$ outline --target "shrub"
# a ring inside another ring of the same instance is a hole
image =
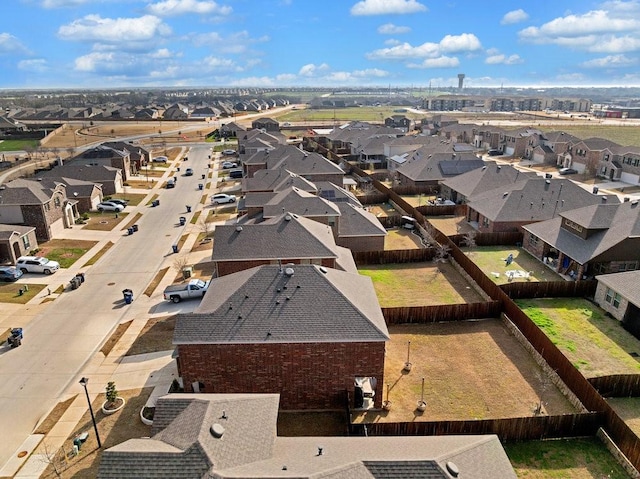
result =
[[[106,391],[107,407],[111,406],[111,407],[115,406],[116,403],[118,398],[118,392],[116,388],[115,383],[112,381],[108,382],[108,383],[106,387]]]

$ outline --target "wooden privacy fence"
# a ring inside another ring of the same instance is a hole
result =
[[[381,250],[358,252],[352,252],[356,266],[396,263],[425,262],[433,259],[435,252],[433,248],[424,248],[420,249],[398,250]]]
[[[503,284],[498,287],[512,299],[536,298],[549,297],[593,297],[595,293],[597,285],[597,281],[593,280],[586,280],[582,281],[560,281],[538,282],[519,282]]]
[[[492,300],[502,302],[504,314],[510,319],[532,346],[558,375],[588,411],[599,413],[590,428],[585,426],[585,431],[593,431],[589,435],[595,434],[595,426],[602,426],[622,453],[636,469],[640,471],[640,439],[613,409],[594,387],[573,365],[566,357],[538,327],[515,303],[510,297],[483,272],[448,238],[438,230],[433,228],[435,241],[450,248],[450,254],[473,280],[484,290]],[[398,195],[377,181],[371,180],[377,190],[388,192],[391,201],[396,202],[400,208],[413,216],[422,226],[427,223],[426,218]],[[387,427],[386,434],[409,434],[409,429],[427,428],[412,422],[403,427],[392,428],[379,423],[367,426],[371,428],[370,434],[374,434],[382,428]],[[463,429],[461,424],[457,429],[453,430],[455,426],[451,424],[448,428],[432,428],[434,434],[470,433],[483,433],[479,430]],[[527,429],[536,425],[532,424],[521,424],[521,434],[517,434],[517,427],[512,430],[517,437],[529,436]],[[573,427],[561,428],[569,437],[581,434],[576,432],[582,423],[575,423],[578,428]],[[500,428],[496,427],[491,431],[504,436],[510,432],[498,432]],[[471,423],[465,420],[462,424]]]
[[[640,397],[640,375],[636,374],[621,374],[619,375],[613,375],[590,378],[588,380],[591,384],[599,393],[603,397]]]
[[[519,246],[522,244],[523,234],[518,232],[508,232],[484,233],[476,232],[474,236],[475,242],[477,246]],[[458,246],[465,246],[466,235],[462,234],[449,235],[449,238],[452,242]]]
[[[459,321],[473,319],[496,318],[500,316],[501,310],[501,303],[498,301],[490,301],[488,302],[455,304],[407,307],[393,307],[381,308],[387,325],[408,324],[406,323],[420,324],[424,324],[436,322],[455,321]]]
[[[496,434],[503,441],[535,440],[557,438],[584,436],[594,436],[604,421],[604,413],[580,413],[579,414],[548,416],[538,416],[481,420],[439,421],[385,422],[366,423],[366,433],[370,436],[419,436]],[[363,434],[363,423],[351,424],[351,434]]]

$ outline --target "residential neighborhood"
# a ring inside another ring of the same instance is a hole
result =
[[[636,395],[633,357],[611,360],[602,374],[587,374],[530,309],[536,300],[580,301],[601,314],[615,340],[631,348],[640,338],[640,317],[637,293],[640,172],[633,160],[637,147],[536,128],[477,125],[423,110],[420,122],[395,112],[380,122],[353,120],[336,125],[297,125],[285,120],[293,105],[284,101],[244,109],[236,102],[225,118],[213,105],[174,104],[162,112],[164,141],[159,140],[155,123],[145,132],[96,141],[80,149],[57,149],[51,161],[22,160],[3,172],[0,187],[0,260],[22,273],[9,286],[40,314],[24,328],[21,347],[7,349],[0,359],[45,353],[68,362],[69,373],[55,384],[57,403],[44,400],[35,423],[14,448],[29,450],[22,458],[7,457],[3,471],[15,477],[32,469],[81,467],[92,446],[101,453],[91,466],[95,477],[520,477],[510,448],[542,439],[591,438],[629,477],[640,463],[638,430],[607,399]],[[133,418],[145,433],[101,444],[99,430],[135,406]],[[162,289],[196,279],[207,281],[206,295],[169,302]],[[53,352],[30,332],[46,325],[50,335],[73,338],[77,329],[86,345],[70,338],[73,353]],[[41,276],[20,267],[19,258],[32,255],[60,262],[60,270]],[[64,401],[71,401],[45,433],[31,433]],[[164,327],[162,342],[134,355],[138,344]],[[88,243],[81,252],[55,253],[65,243]],[[113,398],[102,398],[108,381],[121,383]],[[18,308],[14,318],[1,318],[10,333],[23,313]],[[105,113],[84,112],[99,130]],[[314,428],[332,424],[323,414],[339,419],[331,434]],[[44,139],[64,134],[62,125]],[[232,201],[215,201],[216,195],[227,195]],[[576,169],[576,174],[563,175],[562,168]],[[473,353],[477,362],[459,359]],[[122,404],[110,412],[107,402]]]

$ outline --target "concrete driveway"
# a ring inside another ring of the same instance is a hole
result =
[[[208,174],[210,147],[197,147],[190,150],[188,164],[194,171],[194,177],[181,176],[174,189],[152,191],[159,194],[160,205],[154,208],[141,204],[135,208],[143,214],[138,222],[139,230],[134,235],[126,236],[121,232],[104,232],[116,238],[116,244],[95,265],[83,270],[86,274],[86,280],[79,289],[64,294],[38,311],[25,328],[23,345],[13,350],[3,345],[0,349],[0,429],[2,433],[0,444],[0,466],[15,454],[37,424],[57,402],[68,386],[78,381],[80,372],[108,336],[121,321],[134,314],[136,301],[131,305],[124,304],[122,290],[128,287],[134,291],[134,296],[140,295],[162,267],[173,258],[172,247],[184,233],[194,212],[186,213],[186,205],[198,205],[204,192],[198,189],[202,174]],[[187,216],[187,226],[175,227],[180,216]],[[16,313],[14,320],[16,326],[20,325],[20,313]]]

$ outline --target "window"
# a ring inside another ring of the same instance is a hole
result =
[[[25,250],[29,249],[31,247],[28,235],[25,235],[21,238],[23,246]]]
[[[605,300],[606,302],[611,304],[612,303],[613,295],[614,294],[612,290],[609,288],[608,287],[606,291]]]
[[[529,243],[533,246],[537,246],[539,241],[539,238],[535,235],[531,233],[529,235]]]
[[[615,293],[613,299],[613,303],[612,303],[615,308],[618,308],[620,304],[621,300],[621,296],[619,293]]]
[[[59,208],[61,204],[60,198],[59,196],[55,196],[54,199],[54,203],[57,209],[58,208]]]

